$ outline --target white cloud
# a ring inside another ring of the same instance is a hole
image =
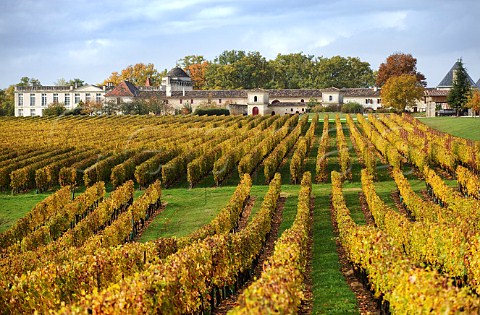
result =
[[[203,9],[198,13],[197,17],[200,19],[221,19],[230,17],[234,15],[235,15],[236,9],[233,7],[213,7],[211,8]]]

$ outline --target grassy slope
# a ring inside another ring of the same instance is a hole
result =
[[[0,232],[4,231],[11,227],[15,222],[17,220],[21,218],[29,211],[39,202],[48,196],[50,193],[35,194],[35,189],[24,194],[14,195],[7,193],[0,193]]]
[[[474,140],[480,140],[480,118],[466,117],[433,117],[429,118],[421,118],[420,121],[428,125],[433,128],[437,129],[441,131],[449,133],[455,136],[461,137]]]

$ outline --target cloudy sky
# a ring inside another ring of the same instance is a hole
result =
[[[258,51],[268,59],[274,59],[276,55],[300,52],[317,56],[331,57],[336,55],[357,57],[369,63],[374,71],[391,54],[397,52],[410,53],[418,59],[417,69],[426,75],[428,86],[436,86],[458,58],[462,58],[467,70],[475,82],[480,78],[480,32],[478,27],[480,16],[480,0],[295,0],[111,0],[0,0],[0,89],[15,84],[24,76],[38,78],[44,86],[52,84],[60,78],[70,79],[79,78],[91,84],[102,82],[114,71],[118,71],[137,63],[152,63],[160,70],[172,68],[178,59],[188,55],[202,55],[210,61],[225,50]]]

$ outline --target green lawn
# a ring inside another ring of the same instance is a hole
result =
[[[452,134],[452,135],[469,139],[476,140],[480,140],[480,118],[466,117],[432,117],[428,118],[421,118],[420,121],[426,124],[435,129]]]
[[[0,233],[10,228],[17,220],[21,218],[35,206],[39,202],[48,196],[50,193],[35,194],[35,189],[26,193],[15,195],[8,193],[0,193]]]

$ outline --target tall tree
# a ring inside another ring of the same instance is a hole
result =
[[[159,72],[152,63],[146,65],[142,63],[138,63],[134,65],[130,65],[119,73],[113,71],[109,78],[105,79],[101,85],[107,85],[108,83],[112,83],[116,85],[125,80],[132,82],[135,86],[143,86],[147,80],[147,78],[150,78],[151,84],[157,86],[161,84],[161,79],[165,72]]]
[[[26,77],[22,77],[17,85],[20,86],[25,86],[23,87],[30,86],[37,86],[41,85],[40,81],[38,79]]]
[[[214,63],[217,63],[221,65],[226,65],[233,64],[241,59],[246,55],[245,51],[229,50],[231,51],[226,51],[222,52],[219,56],[214,59]]]
[[[4,90],[0,90],[0,116],[13,116],[14,114],[14,90],[15,88],[13,84],[6,89]]]
[[[421,99],[423,95],[424,87],[419,84],[416,76],[414,75],[405,74],[403,75],[390,77],[384,85],[381,91],[382,102],[383,104],[394,108],[399,111],[404,111],[407,106],[411,107],[415,106],[416,102]]]
[[[205,60],[204,56],[198,55],[189,55],[179,60],[179,66],[184,69],[188,72],[193,82],[193,88],[197,90],[206,89],[206,83],[205,72],[209,65],[209,62]]]
[[[193,88],[198,90],[205,89],[206,87],[206,71],[210,64],[206,61],[201,62],[203,63],[192,64],[185,68],[189,73],[191,80],[192,78],[193,84]]]
[[[179,66],[184,69],[186,69],[190,66],[192,65],[201,64],[206,61],[203,55],[188,55],[179,60]]]
[[[466,107],[472,109],[472,113],[475,118],[478,111],[479,113],[480,109],[480,92],[478,89],[474,89],[469,98],[467,102]]]
[[[330,58],[322,58],[318,60],[315,69],[316,76],[315,81],[315,88],[322,88],[333,87],[342,88],[365,87],[373,86],[374,81],[373,72],[368,62],[362,62],[359,58],[353,57],[347,57],[335,56]]]
[[[452,87],[449,92],[447,96],[447,102],[452,108],[456,110],[456,112],[458,117],[463,108],[464,110],[471,93],[471,86],[466,69],[465,68],[461,59],[459,59],[458,63],[457,61],[458,66],[456,70],[454,70],[453,83]]]
[[[400,53],[396,53],[389,56],[384,63],[381,64],[378,71],[376,81],[376,86],[383,86],[387,82],[390,77],[403,75],[406,74],[415,76],[418,82],[419,82],[424,86],[426,86],[425,77],[422,73],[418,72],[416,67],[417,59],[410,54]]]
[[[314,55],[306,55],[301,52],[299,53],[293,53],[284,55],[282,54],[278,54],[275,59],[270,61],[269,63],[271,70],[271,76],[269,84],[269,87],[279,89],[294,89],[311,87],[312,78],[314,63]]]

